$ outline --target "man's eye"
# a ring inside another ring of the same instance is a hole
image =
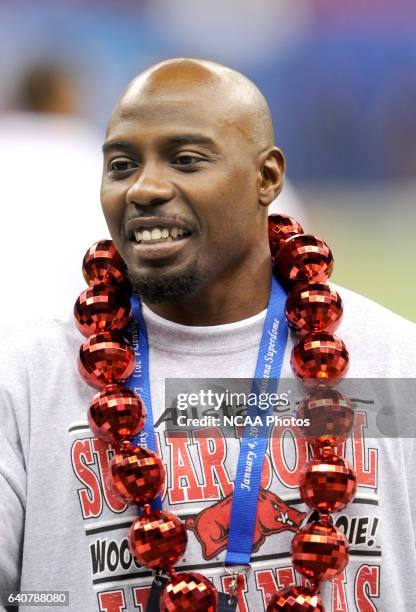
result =
[[[109,170],[112,172],[124,172],[132,169],[136,166],[135,165],[132,161],[125,159],[120,159],[116,160],[113,160],[109,165]]]
[[[190,166],[198,162],[203,161],[202,158],[194,156],[188,155],[183,155],[175,157],[172,161],[173,165],[186,166]]]

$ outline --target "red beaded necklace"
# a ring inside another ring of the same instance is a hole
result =
[[[338,444],[345,440],[352,428],[354,415],[350,400],[325,383],[338,381],[347,373],[349,358],[345,345],[333,332],[340,323],[343,309],[339,294],[325,283],[332,272],[333,258],[329,247],[319,238],[305,233],[298,222],[286,215],[270,215],[269,220],[269,240],[275,272],[288,291],[285,314],[289,327],[300,336],[292,351],[291,364],[294,373],[311,391],[298,407],[298,418],[309,419],[311,426],[300,431],[313,450],[313,457],[302,469],[299,483],[301,500],[319,513],[319,519],[299,529],[292,540],[292,561],[295,569],[309,580],[309,586],[288,586],[272,596],[267,611],[316,612],[324,610],[319,593],[319,582],[332,579],[345,568],[348,560],[348,543],[343,533],[334,526],[330,513],[339,511],[353,500],[356,489],[356,478],[353,468],[338,452]],[[174,514],[151,508],[150,503],[163,489],[165,473],[161,459],[152,451],[131,444],[131,440],[143,429],[147,411],[140,397],[124,385],[136,366],[134,351],[122,332],[131,322],[130,292],[126,265],[110,240],[104,240],[92,245],[83,259],[83,274],[89,286],[79,297],[74,308],[76,326],[87,338],[81,346],[78,359],[78,370],[87,383],[101,390],[94,396],[88,411],[89,426],[95,435],[116,449],[109,466],[109,486],[126,503],[140,505],[143,513],[133,521],[129,536],[129,547],[136,560],[145,567],[165,572],[169,577],[160,600],[160,610],[164,612],[215,612],[218,608],[218,592],[209,580],[197,572],[176,573],[173,567],[185,552],[187,537],[183,523]]]

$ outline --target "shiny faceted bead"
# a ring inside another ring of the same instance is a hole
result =
[[[159,494],[163,487],[165,479],[165,471],[161,460],[151,451],[145,448],[129,444],[124,446],[112,458],[109,464],[109,473],[108,482],[112,490],[125,502],[129,504],[135,503],[141,505],[149,502]]]
[[[268,216],[268,233],[270,249],[273,261],[275,259],[279,250],[283,246],[287,239],[295,235],[304,233],[302,227],[296,220],[289,216],[281,214],[273,214]]]
[[[313,390],[309,396],[301,401],[298,407],[297,414],[298,419],[309,419],[310,425],[300,427],[303,436],[310,442],[321,437],[331,437],[337,441],[334,443],[344,441],[351,431],[354,423],[354,411],[353,406],[349,398],[334,389],[330,389],[326,385]]]
[[[139,396],[133,391],[120,385],[107,385],[105,389],[97,393],[94,397],[88,411],[88,419],[89,425],[93,433],[99,438],[105,442],[114,444],[125,438],[131,438],[138,434],[144,427],[146,416],[146,410],[143,402]]]
[[[328,381],[341,379],[346,374],[349,364],[349,354],[342,340],[332,333],[324,332],[313,332],[301,338],[293,348],[291,356],[291,365],[295,374],[309,384],[315,384],[323,379]]]
[[[100,240],[92,245],[87,251],[83,259],[83,263],[82,267],[84,278],[89,286],[97,284],[125,285],[127,280],[127,267],[111,240]]]
[[[343,532],[337,529],[332,525],[326,525],[322,523],[313,522],[303,527],[297,532],[292,541],[292,559],[295,569],[300,573],[315,582],[322,580],[330,580],[343,570],[348,561],[348,543]]]
[[[302,468],[299,485],[301,498],[307,505],[321,512],[338,512],[351,502],[355,495],[357,484],[356,475],[353,468],[344,458],[333,453],[332,449],[326,449],[328,452],[323,452],[321,458],[313,459]]]
[[[108,384],[125,382],[134,371],[135,363],[135,358],[134,351],[124,338],[116,332],[107,332],[96,334],[85,340],[80,349],[78,360],[78,368],[81,375],[87,383],[97,388],[101,388]]]
[[[190,573],[186,572],[174,575],[166,585],[160,599],[160,612],[217,612],[218,608],[218,592],[212,583],[201,574],[194,572]]]
[[[289,294],[286,304],[286,308],[285,312],[288,325],[297,332],[301,334],[306,334],[315,331],[324,331],[333,332],[338,326],[341,320],[343,312],[342,300],[336,290],[325,284],[319,283],[308,283],[294,288]]]
[[[174,515],[167,512],[157,510],[153,510],[137,518],[133,523],[129,535],[129,547],[132,554],[141,565],[155,569],[167,569],[174,565],[183,555],[186,548],[187,540],[187,534],[183,523]]]
[[[294,235],[286,241],[279,251],[276,262],[279,276],[285,281],[310,282],[325,283],[331,274],[333,267],[333,257],[330,249],[327,244],[318,237],[308,234]]]
[[[82,334],[87,337],[97,333],[122,329],[127,326],[131,318],[131,308],[129,295],[115,286],[100,284],[89,287],[81,293],[74,306],[74,313],[76,325]]]
[[[271,599],[266,612],[325,612],[322,601],[318,594],[314,593],[305,587],[292,585],[282,589],[275,594]]]

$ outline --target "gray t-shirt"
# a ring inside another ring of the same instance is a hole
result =
[[[134,506],[125,507],[110,491],[105,481],[113,449],[93,436],[87,425],[86,410],[95,391],[80,378],[76,366],[77,351],[83,339],[71,319],[40,322],[7,342],[1,351],[0,398],[0,590],[70,590],[69,610],[78,612],[144,610],[153,575],[135,564],[127,547],[127,535],[136,510]],[[414,505],[416,491],[414,438],[364,438],[364,434],[347,440],[344,454],[357,470],[358,487],[355,501],[334,517],[350,542],[350,560],[344,572],[331,582],[323,583],[321,592],[327,612],[406,611],[412,609],[416,598],[416,571]],[[162,505],[185,520],[189,545],[177,568],[194,569],[210,577],[218,588],[228,592],[231,578],[223,569],[232,492],[239,450],[239,440],[188,432],[181,438],[169,435],[162,423],[157,430],[157,438],[168,476]],[[306,444],[287,434],[271,436],[264,464],[251,568],[239,585],[239,611],[257,612],[267,607],[269,595],[287,584],[303,582],[301,576],[293,572],[289,547],[297,526],[307,521],[310,510],[299,500],[298,474],[306,458]],[[228,325],[208,327],[187,327],[164,320],[144,307],[150,346],[150,377],[153,408],[156,422],[165,409],[165,378],[251,378],[254,372],[265,313]],[[344,318],[337,333],[350,351],[349,378],[416,377],[416,326],[376,304],[345,289],[337,287],[344,301]],[[289,359],[295,337],[289,335],[281,377],[293,377]],[[357,426],[365,433],[366,419],[364,407],[359,406]]]

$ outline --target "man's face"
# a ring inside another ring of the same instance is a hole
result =
[[[255,147],[241,126],[230,118],[226,104],[210,95],[210,88],[196,87],[190,91],[142,92],[126,96],[113,114],[106,137],[101,196],[103,211],[115,245],[127,264],[133,285],[150,302],[171,299],[196,290],[203,285],[228,274],[242,265],[248,252],[256,246],[263,218],[258,201],[259,175]]]

